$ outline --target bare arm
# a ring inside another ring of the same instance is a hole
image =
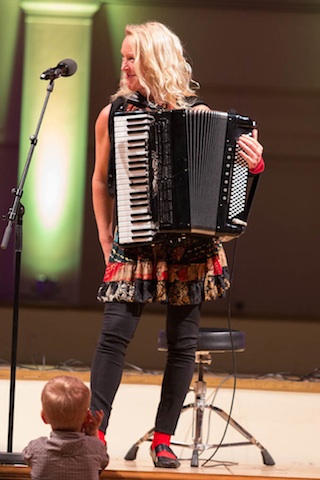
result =
[[[108,175],[108,170],[110,147],[110,140],[108,127],[108,123],[111,105],[107,105],[100,113],[97,119],[95,127],[95,165],[92,180],[92,193],[93,207],[98,230],[99,239],[106,263],[108,262],[111,251],[113,239],[113,228],[114,206],[114,201],[109,194],[107,185]]]

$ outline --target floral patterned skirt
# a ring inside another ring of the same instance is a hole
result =
[[[171,236],[169,240],[153,245],[146,245],[142,247],[136,247],[122,248],[117,242],[118,238],[116,233],[111,255],[105,271],[103,282],[99,289],[97,298],[102,302],[134,302],[143,303],[154,302],[167,303],[174,305],[200,304],[204,301],[208,301],[223,297],[230,284],[226,257],[224,249],[220,241],[209,237],[200,237],[175,238]]]

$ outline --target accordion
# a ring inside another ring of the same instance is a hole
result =
[[[161,241],[168,235],[176,234],[181,236],[200,235],[221,237],[222,242],[231,240],[244,232],[256,185],[250,178],[247,164],[239,154],[238,137],[243,134],[251,135],[255,124],[250,118],[233,113],[214,111],[174,110],[154,112],[138,111],[116,112],[114,119],[114,138],[116,205],[119,239],[119,243],[124,246],[134,246],[153,243]]]

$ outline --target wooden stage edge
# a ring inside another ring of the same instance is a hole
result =
[[[293,469],[277,468],[277,466],[269,467],[264,466],[258,470],[253,467],[248,466],[240,470],[241,473],[237,473],[233,468],[229,471],[220,465],[217,469],[204,469],[204,467],[188,467],[182,466],[178,469],[174,469],[144,468],[138,469],[136,465],[130,470],[129,467],[116,469],[115,465],[103,471],[100,475],[100,480],[200,480],[231,480],[253,480],[284,480],[297,480],[301,479],[316,480],[320,478],[316,471],[311,471],[306,467],[297,471]],[[13,466],[0,465],[0,480],[31,480],[30,468],[25,466]]]

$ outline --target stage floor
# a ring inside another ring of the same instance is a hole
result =
[[[280,479],[292,480],[299,479],[320,479],[320,467],[309,465],[296,465],[298,464],[269,466],[261,465],[223,465],[218,463],[214,466],[209,465],[206,467],[191,467],[189,461],[182,461],[181,467],[177,470],[153,468],[151,461],[142,460],[130,462],[120,459],[111,459],[110,463],[107,469],[101,473],[100,479],[119,480],[183,480],[229,480],[230,476],[235,480],[255,479],[260,480],[268,479],[272,478],[273,480]],[[30,468],[22,466],[10,466],[0,465],[0,480],[21,480],[30,479]]]

